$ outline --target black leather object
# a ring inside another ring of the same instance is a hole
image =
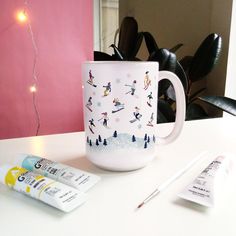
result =
[[[202,97],[198,97],[198,99],[214,106],[232,115],[236,116],[236,100],[227,97],[219,96],[200,96]]]
[[[218,35],[214,33],[208,35],[201,44],[194,55],[191,61],[188,74],[189,80],[193,81],[194,82],[201,79],[207,75],[209,73],[210,73],[214,66],[218,61],[220,54],[222,46],[222,38]]]
[[[141,41],[142,37],[138,32],[138,25],[136,20],[132,17],[124,17],[121,24],[119,34],[118,49],[124,57],[125,59],[129,60],[135,57],[137,55],[134,53],[137,53],[141,44],[140,39]]]

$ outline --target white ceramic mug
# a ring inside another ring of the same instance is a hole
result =
[[[159,72],[159,64],[156,62],[134,62],[128,61],[124,62],[118,61],[98,61],[96,62],[85,62],[82,66],[82,73],[84,93],[84,120],[86,139],[86,153],[87,157],[91,162],[100,167],[108,170],[125,171],[134,170],[143,167],[157,155],[155,148],[157,144],[167,144],[175,140],[181,132],[185,117],[185,97],[182,85],[176,74],[166,71]],[[177,107],[176,105],[176,119],[174,127],[171,133],[166,137],[158,137],[156,126],[157,115],[158,91],[158,82],[163,79],[169,79],[173,86],[176,94]]]

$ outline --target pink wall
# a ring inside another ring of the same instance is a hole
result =
[[[42,0],[38,1],[28,0],[29,7],[28,12],[39,54],[36,68],[38,77],[38,90],[36,94],[37,107],[40,115],[40,126],[39,135],[68,132],[83,130],[82,105],[81,68],[81,61],[92,59],[93,39],[93,31],[92,0]],[[1,0],[0,29],[0,139],[35,135],[37,126],[36,118],[33,106],[32,94],[29,89],[33,82],[32,75],[34,52],[27,24],[21,26],[14,18],[15,11],[24,7],[24,0]]]

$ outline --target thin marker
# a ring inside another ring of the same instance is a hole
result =
[[[148,202],[154,197],[157,195],[163,190],[169,186],[169,185],[180,177],[188,170],[199,160],[208,152],[205,151],[203,152],[187,164],[186,166],[171,177],[165,182],[163,183],[155,190],[145,199],[144,200],[141,204],[139,204],[137,208],[141,208],[142,206]]]

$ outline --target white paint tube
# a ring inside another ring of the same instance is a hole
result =
[[[27,170],[27,169],[21,167],[8,165],[0,166],[0,182],[17,191],[43,202],[60,210],[65,212],[69,212],[76,208],[85,202],[86,198],[86,194],[76,189],[61,183],[40,175]]]
[[[234,158],[236,158],[229,154],[225,154],[219,156],[210,163],[193,182],[188,185],[178,196],[182,198],[199,204],[208,207],[214,207],[216,203],[222,195],[222,193],[225,193],[227,183],[229,183],[230,176],[235,172]]]
[[[20,154],[15,160],[15,165],[20,166],[34,172],[50,178],[75,188],[81,191],[85,192],[88,190],[97,183],[100,179],[100,177],[85,171],[63,164],[52,161],[38,156],[27,154]]]

